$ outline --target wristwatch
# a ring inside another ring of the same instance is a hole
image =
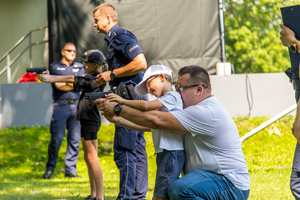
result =
[[[122,104],[118,103],[114,108],[114,111],[115,115],[119,116],[120,113],[122,109]]]
[[[113,71],[112,69],[111,72],[110,77],[112,81],[115,77],[116,76],[114,72]]]
[[[293,53],[297,53],[298,52],[298,48],[297,45],[298,41],[296,38],[291,44],[290,49]]]

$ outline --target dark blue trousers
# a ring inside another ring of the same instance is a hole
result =
[[[294,196],[296,200],[300,200],[300,144],[297,143],[294,155],[294,157],[292,169],[290,181],[290,186],[292,193]],[[295,90],[295,94],[296,102],[298,102],[300,94],[300,90]]]
[[[76,173],[76,165],[78,158],[80,138],[81,137],[80,130],[80,122],[74,119],[77,107],[77,104],[67,105],[68,104],[53,103],[53,111],[52,118],[50,124],[51,141],[48,147],[48,161],[46,165],[46,170],[50,170],[52,171],[55,169],[59,150],[62,142],[65,135],[65,128],[68,132],[67,139],[67,149],[65,157],[65,174],[72,173]]]
[[[145,147],[146,146],[146,142],[143,136],[144,133],[128,129],[115,125],[116,130],[115,134],[114,143],[114,160],[120,172],[120,179],[119,192],[117,200],[122,199],[126,200],[137,199],[145,199],[148,188],[148,170],[147,155]]]

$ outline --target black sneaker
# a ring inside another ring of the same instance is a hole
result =
[[[46,170],[43,176],[44,179],[50,179],[50,178],[54,172],[55,171],[47,170]]]
[[[93,199],[90,194],[88,197],[83,200],[93,200]]]
[[[73,178],[76,177],[81,177],[76,173],[67,173],[69,174],[65,174],[65,177]]]

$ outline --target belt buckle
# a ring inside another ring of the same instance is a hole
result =
[[[70,105],[75,103],[75,100],[67,100],[67,104]]]

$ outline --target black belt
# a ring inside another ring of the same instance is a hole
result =
[[[300,90],[300,79],[293,79],[292,81],[294,90]]]
[[[79,100],[66,100],[54,99],[54,103],[55,102],[63,104],[68,104],[69,105],[74,104]]]

